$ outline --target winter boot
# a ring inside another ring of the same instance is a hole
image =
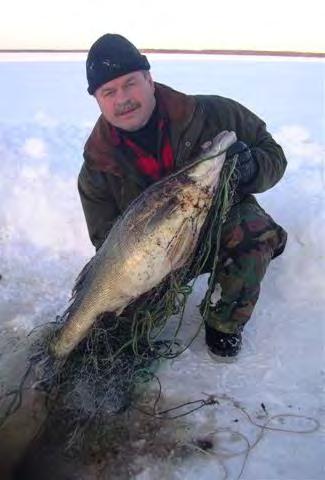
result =
[[[204,316],[205,324],[205,338],[209,354],[215,359],[222,357],[221,361],[233,360],[240,350],[242,343],[242,327],[235,324],[232,326],[231,318],[233,310],[237,307],[237,302],[227,304],[221,300],[219,300],[216,305],[210,304],[206,312],[204,314],[204,301],[201,303],[200,310],[202,316]],[[230,330],[228,332],[220,331],[222,326],[222,330],[226,329]]]
[[[242,342],[242,337],[240,329],[234,333],[227,333],[216,330],[212,327],[205,323],[205,335],[206,343],[208,348],[208,352],[212,358],[216,359],[216,360],[222,356],[222,360],[231,359],[237,355],[241,348]]]

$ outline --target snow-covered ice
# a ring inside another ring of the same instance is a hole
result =
[[[272,262],[263,283],[261,296],[253,316],[245,329],[243,349],[236,362],[215,364],[207,354],[202,333],[186,352],[177,360],[166,362],[159,371],[165,401],[171,405],[203,398],[206,393],[218,397],[221,404],[206,407],[185,418],[190,437],[213,438],[214,448],[205,453],[193,450],[193,455],[177,461],[159,461],[150,456],[136,456],[131,460],[141,467],[136,480],[181,479],[238,479],[246,454],[228,455],[246,451],[246,437],[252,445],[262,430],[249,422],[244,410],[258,423],[263,423],[267,416],[288,415],[271,422],[270,426],[299,431],[311,430],[319,422],[319,428],[311,434],[267,431],[249,455],[240,479],[245,480],[319,480],[325,477],[324,447],[325,379],[325,120],[325,63],[321,61],[289,61],[207,58],[199,60],[187,57],[150,56],[154,79],[190,93],[213,93],[231,97],[241,102],[261,116],[286,152],[288,163],[286,175],[278,185],[258,198],[263,207],[289,232],[288,246],[284,254]],[[0,349],[1,377],[6,385],[15,383],[19,379],[21,354],[14,351],[19,339],[24,339],[32,327],[54,319],[66,305],[76,275],[94,251],[89,241],[76,187],[76,180],[82,159],[83,145],[97,116],[97,106],[87,94],[83,61],[0,62],[1,93],[0,132],[1,182],[0,187],[0,275]],[[206,279],[201,278],[187,305],[185,337],[189,337],[195,330],[200,320],[197,306],[203,296]]]

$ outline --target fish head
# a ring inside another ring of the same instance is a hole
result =
[[[227,151],[227,150],[232,144],[236,142],[237,139],[235,131],[228,131],[226,130],[221,132],[212,139],[211,142],[206,142],[206,144],[202,146],[203,151],[202,155],[202,159],[213,156],[217,156]]]
[[[227,150],[237,139],[235,132],[231,131],[223,131],[215,137],[210,142],[206,142],[200,155],[189,170],[188,175],[195,183],[198,183],[202,186],[208,187],[212,189],[215,188],[218,183],[220,173],[226,157]]]

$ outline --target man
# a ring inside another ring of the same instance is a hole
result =
[[[263,192],[277,183],[285,172],[286,160],[282,150],[267,131],[264,122],[243,106],[232,100],[218,96],[198,95],[187,95],[152,81],[148,59],[135,46],[122,36],[114,34],[106,34],[98,39],[90,48],[86,65],[89,94],[94,96],[102,113],[85,145],[84,162],[79,177],[78,187],[91,241],[97,249],[101,246],[116,219],[139,194],[152,183],[181,167],[195,157],[205,144],[223,130],[234,130],[238,140],[228,151],[228,156],[238,155],[236,199],[222,228],[217,279],[221,287],[221,298],[215,306],[210,306],[205,319],[206,343],[211,354],[224,357],[234,357],[240,349],[242,329],[251,316],[259,295],[261,282],[270,260],[284,251],[286,240],[286,233],[258,204],[252,194]]]

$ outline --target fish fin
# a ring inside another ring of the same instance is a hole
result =
[[[82,289],[86,279],[87,275],[93,267],[94,263],[95,255],[87,262],[78,275],[75,281],[74,287],[73,287],[71,295],[69,302],[69,306],[66,309],[60,316],[60,322],[65,322],[77,309],[79,307],[80,299],[78,295]]]
[[[151,217],[147,222],[145,229],[146,233],[150,233],[148,232],[151,231],[168,216],[171,215],[177,206],[176,197],[170,197],[166,202],[162,203]]]
[[[167,251],[167,255],[169,259],[172,266],[172,270],[175,270],[183,266],[190,256],[193,251],[196,244],[197,236],[195,230],[194,225],[191,218],[184,220],[179,230],[169,244]]]
[[[95,258],[97,254],[91,258],[85,265],[80,272],[77,277],[72,291],[72,295],[71,299],[74,299],[77,294],[83,286],[85,280],[87,275],[93,267]]]

